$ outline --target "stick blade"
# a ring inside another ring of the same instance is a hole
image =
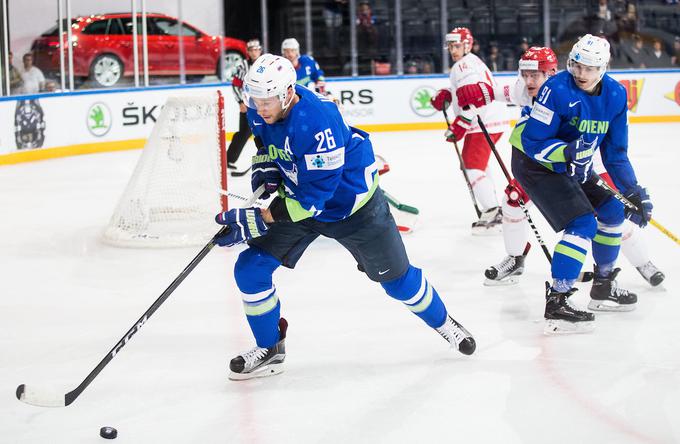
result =
[[[54,390],[40,388],[31,385],[21,384],[16,388],[16,396],[18,400],[31,405],[43,407],[66,407],[66,398],[63,393],[59,393]]]

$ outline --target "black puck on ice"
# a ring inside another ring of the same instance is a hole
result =
[[[114,427],[105,426],[100,429],[100,436],[106,439],[115,439],[117,436],[117,431]]]

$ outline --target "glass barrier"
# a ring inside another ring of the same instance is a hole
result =
[[[610,66],[615,69],[638,68],[662,68],[679,67],[680,45],[680,11],[674,2],[657,2],[653,3],[634,1],[613,1],[601,0],[597,2],[588,2],[584,1],[572,2],[551,8],[551,21],[554,25],[554,32],[552,40],[562,66],[566,61],[570,48],[579,36],[588,33],[606,38],[611,45],[612,53]]]
[[[135,0],[135,21],[131,3],[125,3],[126,10],[115,0],[92,2],[85,0],[39,0],[29,3],[10,0],[9,29],[13,66],[10,70],[12,94],[30,94],[68,90],[111,88],[203,82],[216,82],[231,78],[236,66],[245,56],[245,41],[224,37],[224,24],[221,0],[196,0],[190,3],[185,1]],[[72,54],[67,44],[70,34]],[[144,11],[147,20],[141,19]]]
[[[49,1],[50,7],[42,10],[37,15],[35,8],[30,5],[25,5],[15,0],[9,2],[8,27],[9,34],[10,88],[10,95],[25,94],[34,94],[61,90],[60,73],[62,62],[60,55],[60,45],[57,20],[58,16],[57,4],[54,0]],[[64,19],[61,24],[65,30],[68,24]]]

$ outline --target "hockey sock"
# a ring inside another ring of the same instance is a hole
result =
[[[639,267],[650,261],[649,255],[645,244],[642,238],[643,236],[638,226],[626,220],[623,226],[623,231],[621,247],[621,251],[628,261],[635,267]]]
[[[483,210],[487,210],[498,206],[498,202],[493,181],[489,175],[485,171],[477,169],[468,169],[466,170],[475,196]]]
[[[273,271],[281,265],[277,259],[260,249],[251,246],[240,254],[235,266],[234,273],[236,282],[241,292],[245,313],[258,347],[271,348],[279,341],[278,323],[280,316],[280,305],[272,279]]]
[[[526,215],[520,207],[509,204],[507,199],[503,199],[502,210],[503,215],[502,224],[504,242],[507,254],[511,256],[518,256],[522,255],[528,241],[528,234],[526,228]]]
[[[401,277],[391,281],[381,283],[388,295],[404,303],[406,307],[425,322],[429,326],[433,328],[441,327],[446,319],[447,311],[437,292],[424,277],[421,269],[415,267],[410,265],[406,272]]]
[[[598,222],[598,226],[597,233],[593,240],[593,244],[592,248],[593,258],[598,267],[598,274],[606,277],[613,268],[619,253],[621,244],[622,230],[621,225],[608,225]]]
[[[597,232],[593,239],[593,258],[595,263],[598,267],[598,274],[601,276],[607,276],[613,268],[618,256],[621,245],[622,231],[622,224],[624,220],[624,213],[622,204],[612,197],[611,197],[596,209],[597,213]]]
[[[562,238],[555,248],[551,269],[553,280],[553,284],[552,288],[559,292],[565,292],[570,290],[577,279],[586,257],[590,246],[590,241],[594,236],[597,229],[597,225],[593,214],[589,213],[572,220],[566,227]]]

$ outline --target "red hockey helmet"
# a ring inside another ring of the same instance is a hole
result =
[[[472,34],[468,28],[464,27],[455,27],[447,34],[445,39],[446,43],[464,43],[465,45],[466,53],[470,51],[473,45],[474,40]]]
[[[521,57],[519,63],[519,70],[538,70],[543,72],[547,72],[553,70],[557,70],[558,62],[557,58],[553,50],[547,47],[530,47]]]

